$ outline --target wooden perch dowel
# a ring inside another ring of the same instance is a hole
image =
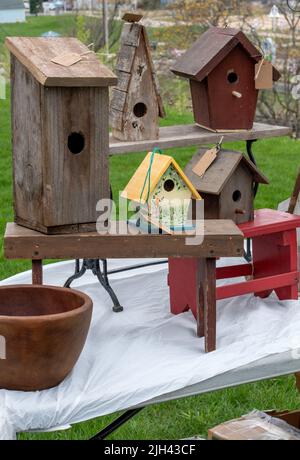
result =
[[[235,212],[236,214],[245,215],[246,213],[246,211],[241,209],[236,209]]]
[[[240,92],[234,91],[233,90],[232,95],[237,98],[242,98],[242,94]]]

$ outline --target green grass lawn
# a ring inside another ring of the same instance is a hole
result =
[[[196,434],[206,435],[208,428],[224,421],[241,415],[255,409],[294,409],[299,408],[299,395],[294,387],[294,377],[285,377],[263,382],[246,385],[196,397],[187,398],[150,407],[146,409],[114,434],[109,439],[175,439],[187,437]],[[270,185],[260,187],[256,202],[256,207],[277,207],[278,203],[290,195],[299,163],[300,143],[287,137],[260,141],[253,147],[259,167],[270,180]],[[7,100],[0,100],[0,231],[1,239],[0,268],[0,280],[31,267],[28,261],[6,261],[3,256],[3,235],[6,222],[13,220],[12,193],[10,112],[8,87]],[[66,34],[72,27],[73,18],[63,22],[56,17],[44,18],[30,18],[27,23],[0,27],[0,48],[5,35],[38,35],[46,30],[54,30]],[[112,420],[115,416],[106,416],[95,420],[75,425],[71,430],[48,434],[21,434],[20,439],[87,439]],[[110,163],[111,182],[115,193],[123,188],[141,161],[145,152],[112,157]],[[182,124],[192,122],[192,115],[188,113],[181,114],[168,107],[168,117],[161,123],[165,125]],[[174,156],[182,167],[195,154],[196,148],[186,148],[184,149],[171,149],[165,152]],[[245,144],[240,142],[227,144],[224,146],[245,151]]]

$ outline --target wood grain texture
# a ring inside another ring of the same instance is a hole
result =
[[[12,137],[13,159],[14,206],[15,218],[20,218],[32,222],[33,227],[39,222],[43,222],[44,211],[43,208],[43,161],[41,156],[43,140],[43,135],[41,127],[41,87],[28,71],[12,56],[11,63],[11,95],[12,117]]]
[[[209,143],[218,143],[221,137],[219,133],[211,132],[196,125],[183,125],[164,127],[159,129],[159,145],[161,149],[180,147],[184,147],[201,145]],[[253,129],[246,131],[224,133],[224,142],[239,140],[248,140],[261,139],[281,136],[290,135],[292,131],[290,127],[279,126],[260,123],[254,123]],[[129,141],[120,141],[116,139],[111,134],[110,139],[110,155],[150,151],[157,146],[157,140]]]
[[[237,46],[208,76],[208,95],[210,119],[208,127],[214,130],[247,129],[251,129],[253,125],[255,115],[258,93],[255,87],[255,72],[253,60],[244,50],[241,46]],[[199,99],[198,104],[198,110],[196,122],[203,125],[205,124],[205,120],[201,115],[201,107],[202,103]],[[230,72],[236,73],[238,80],[234,83],[229,83],[227,77]],[[242,94],[242,98],[237,98],[232,94],[233,90]]]
[[[32,260],[32,284],[35,285],[42,285],[43,283],[43,265],[42,260]]]
[[[254,216],[254,205],[253,182],[253,178],[251,172],[247,169],[243,163],[240,163],[237,168],[224,187],[220,196],[219,205],[219,213],[218,218],[225,219],[232,219],[237,224],[239,224],[253,220]]]
[[[43,90],[42,96],[43,118],[43,149],[44,205],[45,209],[43,222],[46,227],[96,222],[96,204],[102,198],[109,197],[108,150],[108,88],[48,88]],[[85,144],[83,150],[78,154],[71,153],[68,147],[68,136],[73,132],[83,134]]]
[[[205,343],[205,352],[213,352],[216,348],[216,259],[212,258],[203,258],[198,261],[200,300],[197,309],[197,330],[198,336],[202,336],[204,331]],[[200,324],[202,320],[204,324]]]
[[[117,82],[117,78],[111,70],[99,62],[97,56],[78,40],[74,38],[53,38],[49,39],[40,37],[36,38],[20,37],[7,37],[5,42],[8,49],[27,69],[42,86],[69,86],[73,87],[84,86],[104,86],[115,85]],[[69,67],[62,66],[51,62],[52,58],[68,52],[75,53],[83,55],[81,61]]]
[[[6,258],[37,259],[92,258],[113,258],[182,257],[202,257],[241,256],[243,252],[243,235],[232,221],[216,220],[204,221],[204,241],[195,245],[186,244],[186,235],[176,235],[124,234],[124,230],[121,234],[116,235],[92,233],[67,234],[63,235],[46,235],[11,223],[7,224],[4,242],[4,253]],[[129,233],[134,229],[129,228]],[[126,223],[123,224],[126,229]]]

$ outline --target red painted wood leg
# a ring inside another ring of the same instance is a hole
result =
[[[42,260],[32,260],[32,284],[37,285],[42,285],[43,283],[43,269]]]
[[[253,253],[254,279],[266,279],[273,276],[276,280],[276,275],[285,274],[291,274],[297,272],[297,251],[296,228],[268,235],[253,238]],[[279,300],[294,299],[298,299],[298,294],[297,277],[292,277],[289,282],[285,285],[277,287],[274,282],[274,288]],[[262,289],[262,291],[256,291],[256,296],[265,297],[272,291]]]
[[[216,350],[216,260],[213,258],[208,258],[206,259],[200,259],[198,267],[201,293],[199,304],[197,311],[199,312],[197,316],[197,326],[198,331],[202,332],[200,323],[201,319],[201,312],[204,312],[203,318],[204,326],[205,348],[206,353]]]

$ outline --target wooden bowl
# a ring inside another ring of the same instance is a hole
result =
[[[0,388],[4,389],[30,391],[46,389],[58,385],[72,370],[80,355],[86,340],[91,320],[93,303],[91,299],[83,293],[70,289],[48,286],[28,285],[0,286],[0,359]],[[3,359],[5,350],[7,359]]]

